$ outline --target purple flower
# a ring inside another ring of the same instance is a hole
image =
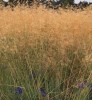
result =
[[[39,90],[41,94],[41,95],[45,97],[47,94],[45,90],[43,89],[45,88],[40,88],[40,90]]]
[[[78,84],[78,88],[83,89],[84,87],[88,87],[91,91],[92,89],[92,84],[91,84],[86,81],[83,82]]]
[[[15,90],[15,93],[18,94],[22,94],[23,90],[21,87],[17,87]]]
[[[78,84],[78,88],[83,89],[85,86],[86,88],[87,82],[85,81],[83,82]]]

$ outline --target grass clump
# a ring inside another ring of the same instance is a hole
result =
[[[86,62],[84,62],[86,55],[85,51],[82,46],[74,42],[71,44],[67,45],[61,44],[58,40],[54,40],[54,38],[51,38],[45,35],[46,36],[38,37],[35,41],[35,39],[31,41],[29,40],[30,35],[28,38],[24,36],[19,37],[12,37],[14,36],[9,37],[7,36],[2,39],[2,45],[0,49],[0,57],[1,55],[0,64],[0,84],[1,90],[0,88],[1,94],[1,98],[6,100],[5,97],[9,98],[8,99],[8,100],[17,98],[20,100],[26,100],[24,99],[30,100],[28,99],[35,100],[43,100],[43,98],[47,100],[52,99],[52,100],[56,100],[62,98],[62,100],[69,99],[73,99],[77,100],[77,98],[81,100],[83,100],[80,98],[82,98],[86,99],[86,92],[82,93],[80,92],[85,91],[90,91],[88,90],[84,90],[85,88],[82,91],[77,85],[81,82],[85,81],[89,82],[90,81],[89,77],[91,72],[89,65],[88,66]],[[16,88],[17,88],[20,87],[18,92],[16,93]],[[20,93],[21,91],[21,96],[17,93]],[[80,94],[79,98],[77,95],[80,93]],[[21,41],[23,41],[23,44],[21,44]],[[40,89],[42,89],[41,93]]]

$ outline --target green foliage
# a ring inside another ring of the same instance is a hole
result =
[[[72,4],[74,3],[74,0],[62,0],[62,2],[65,4],[63,5]]]

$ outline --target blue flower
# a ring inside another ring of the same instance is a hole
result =
[[[40,88],[40,90],[39,90],[41,94],[41,95],[45,97],[47,94],[45,90],[43,89],[45,88]]]
[[[15,90],[15,93],[18,94],[22,94],[23,90],[21,87],[17,87]]]

